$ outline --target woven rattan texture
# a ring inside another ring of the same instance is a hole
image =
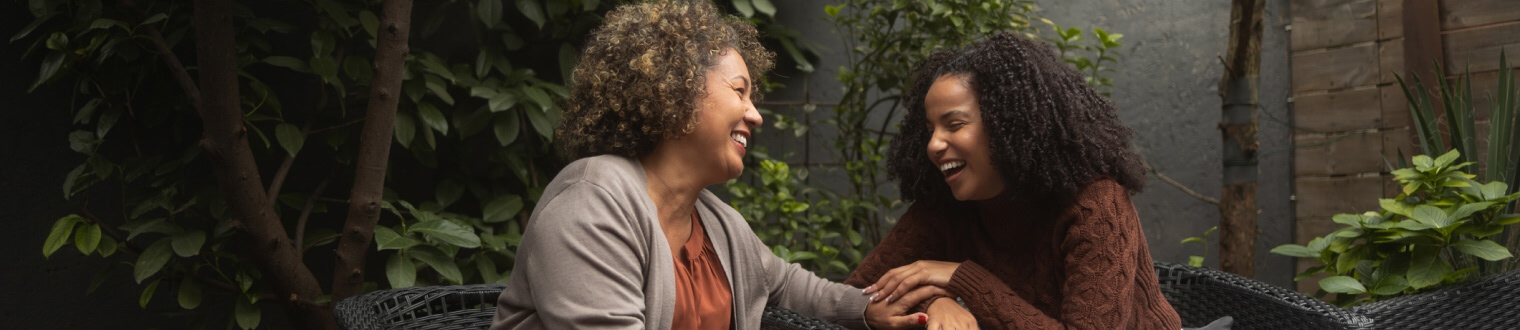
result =
[[[1184,265],[1156,262],[1155,267],[1162,292],[1182,319],[1184,327],[1200,327],[1226,315],[1234,318],[1233,329],[1371,329],[1373,320],[1359,313],[1342,309],[1294,291],[1270,285],[1237,275],[1209,269],[1191,267]]]
[[[1365,314],[1376,320],[1375,328],[1382,329],[1520,329],[1520,272],[1509,272],[1423,293],[1409,295],[1355,307],[1350,310]]]
[[[493,317],[496,301],[505,284],[484,284],[480,285],[418,287],[377,291],[341,300],[334,309],[341,328],[351,330],[412,329],[488,329]],[[767,307],[763,312],[761,330],[820,330],[845,329],[837,325],[796,313],[780,307]]]

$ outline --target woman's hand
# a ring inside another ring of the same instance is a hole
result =
[[[956,262],[921,260],[910,264],[893,269],[880,277],[876,283],[865,288],[864,292],[871,295],[871,301],[883,300],[890,302],[900,299],[911,290],[921,286],[934,286],[943,287],[947,285],[950,279],[960,264]]]
[[[924,300],[932,297],[949,295],[946,291],[939,287],[933,286],[923,286],[906,293],[903,297],[892,302],[881,300],[871,302],[867,307],[865,315],[867,324],[873,329],[899,329],[918,328],[922,327],[927,323],[929,314],[923,313],[916,313],[908,314],[909,310],[918,305]]]
[[[967,310],[953,299],[946,297],[940,297],[932,302],[927,312],[929,316],[927,322],[927,330],[952,330],[979,329],[977,322],[973,315]]]

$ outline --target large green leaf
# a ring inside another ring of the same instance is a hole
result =
[[[408,248],[420,244],[420,242],[412,238],[400,235],[389,227],[383,226],[376,226],[374,230],[374,236],[377,246],[377,251],[381,251],[390,249],[394,249],[398,250]]]
[[[486,27],[493,27],[501,22],[502,8],[501,0],[480,0],[476,6],[477,16]]]
[[[261,309],[257,306],[247,301],[247,299],[237,299],[237,303],[235,309],[234,314],[237,325],[242,329],[249,330],[257,328],[261,320]]]
[[[427,102],[422,102],[418,104],[418,113],[420,118],[424,124],[442,134],[447,134],[449,130],[449,124],[447,119],[437,107]]]
[[[1375,283],[1369,292],[1376,295],[1396,295],[1409,287],[1408,283],[1404,276],[1395,274],[1382,277]]]
[[[74,236],[74,242],[79,251],[84,255],[88,255],[95,252],[101,241],[101,229],[99,225],[87,223],[77,227]]]
[[[436,187],[435,198],[439,205],[446,207],[452,204],[462,197],[464,190],[464,186],[453,180],[440,180]]]
[[[146,286],[145,286],[139,298],[139,304],[141,308],[145,308],[155,293],[157,287],[162,280],[155,280]]]
[[[282,123],[276,126],[276,138],[278,142],[290,157],[295,157],[299,152],[304,144],[305,138],[300,129],[294,125],[287,123]]]
[[[1489,240],[1462,240],[1450,245],[1454,248],[1462,252],[1490,261],[1498,261],[1512,257],[1512,254],[1503,246]]]
[[[483,221],[490,223],[497,223],[509,220],[517,215],[522,210],[523,206],[522,198],[518,195],[506,194],[502,194],[493,199],[484,206],[483,215]]]
[[[408,114],[398,112],[395,117],[394,136],[401,146],[406,147],[410,145],[416,134],[416,128],[414,119]]]
[[[547,20],[545,13],[539,0],[515,0],[516,6],[523,15],[535,24],[538,28],[543,28]]]
[[[770,17],[774,17],[776,11],[776,7],[772,4],[770,0],[752,0],[753,7],[758,12]]]
[[[48,237],[46,238],[42,252],[45,257],[49,257],[63,246],[69,243],[69,235],[74,233],[76,225],[85,219],[77,215],[71,214],[55,221]]]
[[[1452,221],[1446,212],[1434,206],[1428,205],[1417,205],[1410,214],[1410,218],[1426,225],[1437,228],[1449,226]]]
[[[1411,287],[1418,289],[1428,287],[1434,285],[1439,284],[1444,276],[1451,271],[1450,267],[1445,260],[1440,257],[1440,248],[1431,246],[1415,246],[1409,270],[1406,277]]]
[[[142,283],[142,281],[155,274],[172,258],[171,245],[171,239],[159,239],[150,245],[139,255],[134,267],[134,278],[137,283]]]
[[[457,265],[452,258],[435,248],[427,246],[420,246],[409,251],[411,256],[421,261],[431,267],[447,280],[454,284],[462,284],[463,276]]]
[[[175,254],[184,257],[189,257],[197,255],[204,244],[206,236],[204,231],[196,230],[186,230],[172,237],[173,242],[172,245]]]
[[[185,309],[195,309],[201,304],[203,296],[201,288],[194,279],[186,278],[180,280],[180,286],[178,292],[177,299],[180,306]]]
[[[521,124],[519,116],[516,112],[509,112],[501,114],[497,114],[493,122],[493,133],[496,139],[501,146],[507,146],[516,141],[521,132]]]
[[[411,261],[411,257],[405,255],[404,251],[398,251],[398,253],[394,254],[387,260],[386,267],[386,276],[391,288],[404,288],[413,286],[415,284],[416,270],[415,264]]]
[[[1321,288],[1328,292],[1337,293],[1360,294],[1368,291],[1359,281],[1351,277],[1345,276],[1332,276],[1320,280],[1320,284]]]
[[[429,237],[440,240],[446,243],[463,248],[478,248],[480,244],[479,238],[475,234],[473,229],[467,226],[461,225],[449,220],[433,220],[420,222],[410,227],[410,231],[420,232]]]
[[[495,283],[500,278],[500,274],[496,267],[495,262],[484,254],[475,254],[475,265],[480,274],[483,283]]]

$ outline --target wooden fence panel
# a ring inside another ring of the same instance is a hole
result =
[[[1381,184],[1382,178],[1376,175],[1339,177],[1301,177],[1295,178],[1296,191],[1295,196],[1295,213],[1297,218],[1318,217],[1329,217],[1339,213],[1358,213],[1377,209],[1379,205],[1377,200],[1384,193]]]
[[[1293,122],[1297,128],[1316,133],[1342,132],[1361,129],[1377,128],[1382,124],[1380,120],[1382,109],[1379,89],[1369,88],[1317,94],[1312,94],[1294,97]]]
[[[1383,157],[1383,132],[1364,132],[1332,135],[1328,136],[1317,134],[1301,134],[1295,137],[1294,142],[1297,152],[1294,158],[1294,174],[1299,175],[1336,175],[1355,174],[1381,171],[1385,168]]]
[[[1294,0],[1290,3],[1293,16],[1290,43],[1294,51],[1340,46],[1376,40],[1377,36],[1377,2],[1373,0]]]
[[[1448,30],[1511,21],[1520,21],[1520,1],[1510,0],[1442,0],[1440,4],[1441,10],[1441,26],[1443,30]]]
[[[1379,40],[1385,40],[1403,37],[1402,18],[1402,0],[1378,0],[1378,36]]]
[[[1467,67],[1473,72],[1489,71],[1498,69],[1498,61],[1501,51],[1510,54],[1520,55],[1520,24],[1509,24],[1452,32],[1444,35],[1444,51],[1445,65],[1449,72],[1456,73]]]
[[[1408,109],[1407,100],[1400,86],[1396,84],[1379,86],[1379,92],[1381,99],[1380,105],[1381,111],[1381,123],[1383,128],[1408,127],[1412,125],[1411,114]]]
[[[1339,89],[1352,87],[1374,85],[1379,80],[1377,48],[1375,44],[1369,43],[1352,47],[1323,51],[1311,51],[1292,55],[1292,88],[1294,93],[1310,91]]]
[[[1404,55],[1404,39],[1396,39],[1379,42],[1379,84],[1397,84],[1397,78],[1403,75],[1405,70]]]

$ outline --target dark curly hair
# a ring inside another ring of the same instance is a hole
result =
[[[934,53],[915,73],[911,91],[904,96],[907,109],[900,135],[890,143],[888,173],[900,181],[900,189],[905,199],[933,204],[956,203],[941,172],[929,159],[926,150],[932,132],[926,117],[924,98],[937,78],[947,75],[964,75],[974,93],[989,140],[992,164],[1001,174],[1007,190],[1002,194],[1016,201],[1041,203],[1036,205],[1067,205],[1090,183],[1101,178],[1112,178],[1132,193],[1140,191],[1146,181],[1138,155],[1128,146],[1134,132],[1118,119],[1115,106],[1085,83],[1081,75],[1055,55],[1046,44],[1004,32],[965,48]]]
[[[623,5],[606,14],[602,26],[592,32],[572,76],[571,91],[563,122],[555,133],[571,160],[605,154],[640,157],[649,153],[660,140],[684,136],[697,126],[697,100],[705,96],[706,72],[717,64],[720,57],[733,49],[746,61],[752,79],[760,79],[773,65],[773,54],[762,47],[753,25],[738,18],[722,14],[708,0],[693,1],[662,1]]]

